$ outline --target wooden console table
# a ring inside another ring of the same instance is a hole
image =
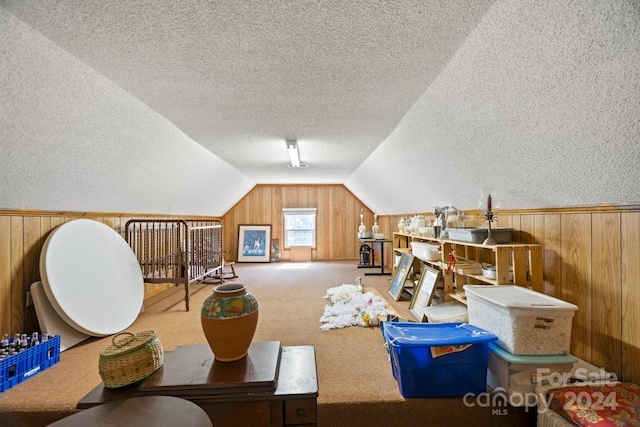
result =
[[[313,426],[317,425],[317,404],[318,388],[314,346],[287,346],[281,347],[277,369],[265,368],[261,354],[271,358],[274,342],[258,342],[251,345],[247,358],[234,362],[222,363],[213,360],[213,354],[208,345],[198,345],[180,346],[172,352],[165,352],[165,361],[163,367],[140,384],[118,389],[109,389],[100,384],[79,401],[77,408],[84,409],[105,403],[132,397],[158,395],[168,395],[184,398],[198,405],[208,414],[213,426]],[[273,381],[268,380],[274,374]]]

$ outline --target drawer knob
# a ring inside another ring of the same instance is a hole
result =
[[[299,417],[303,417],[305,414],[305,413],[304,409],[300,408],[299,407],[296,411],[296,415]]]

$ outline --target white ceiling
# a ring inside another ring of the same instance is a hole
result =
[[[132,1],[100,0],[0,0],[1,6],[169,120],[185,134],[256,183],[343,183],[390,134],[418,98],[425,92],[494,1],[440,0],[255,0],[251,1],[161,0]],[[308,169],[287,168],[286,139],[298,139],[302,163],[310,164]]]
[[[636,204],[640,201],[640,2],[633,0],[602,0],[398,1],[367,0],[355,1],[198,1],[0,0],[0,208],[149,213],[222,216],[258,183],[343,184],[369,208],[381,215],[429,212],[436,206],[452,205],[465,210],[479,206],[481,191],[490,191],[501,209]],[[305,168],[287,168],[286,139],[298,139]]]

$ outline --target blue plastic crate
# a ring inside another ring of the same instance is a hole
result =
[[[396,316],[391,315],[387,315],[387,320],[379,322],[379,328],[381,332],[384,344],[387,351],[388,356],[391,361],[391,353],[389,347],[389,343],[386,336],[384,329],[385,325],[393,322],[393,324],[404,323],[418,323],[412,320],[403,319]],[[391,364],[391,369],[393,377],[396,378],[396,373],[393,368],[393,364]]]
[[[477,327],[463,323],[385,323],[383,332],[391,356],[392,372],[398,383],[401,394],[405,397],[439,397],[462,396],[468,393],[480,393],[486,391],[486,385],[489,342],[497,340],[497,336]]]
[[[5,391],[41,372],[60,361],[60,336],[57,335],[50,338],[45,342],[29,348],[26,350],[0,361],[0,393]]]

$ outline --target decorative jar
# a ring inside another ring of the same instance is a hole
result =
[[[420,228],[426,227],[426,218],[422,215],[418,215],[414,217],[414,227],[417,231]]]
[[[372,233],[375,234],[379,233],[379,226],[377,222],[377,214],[374,214],[374,223],[372,227]]]
[[[358,229],[358,237],[364,237],[366,232],[366,226],[363,224],[361,224]]]
[[[201,322],[204,334],[216,360],[223,362],[232,362],[246,357],[256,329],[258,318],[258,302],[252,293],[248,292],[245,285],[239,284],[222,284],[215,287],[212,294],[204,300],[201,309]]]

